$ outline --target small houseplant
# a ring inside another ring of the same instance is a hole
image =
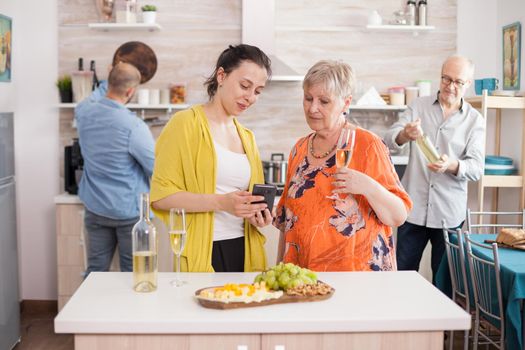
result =
[[[71,76],[69,75],[64,75],[57,80],[56,85],[59,91],[60,97],[62,103],[70,103],[73,101],[72,84]]]
[[[153,24],[156,23],[156,13],[157,9],[155,5],[145,5],[140,9],[142,9],[142,13],[143,23]]]

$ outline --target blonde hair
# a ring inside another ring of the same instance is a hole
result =
[[[303,80],[303,90],[313,85],[319,84],[323,84],[328,93],[343,99],[352,95],[355,82],[355,77],[354,72],[350,65],[341,61],[329,60],[321,60],[313,65],[308,71]]]

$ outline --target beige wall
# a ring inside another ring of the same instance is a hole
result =
[[[393,85],[409,85],[420,79],[431,79],[436,88],[442,59],[456,51],[456,1],[434,0],[429,6],[429,24],[436,26],[435,31],[415,36],[411,33],[373,32],[365,30],[369,11],[376,8],[386,23],[394,10],[401,8],[402,1],[381,0],[372,2],[365,0],[333,0],[325,3],[311,0],[299,1],[275,1],[275,54],[303,75],[311,65],[322,58],[340,59],[350,63],[357,71],[361,90],[374,86],[381,90]],[[219,53],[228,45],[239,43],[241,39],[241,0],[203,0],[195,2],[176,0],[156,0],[158,21],[162,26],[161,32],[98,32],[86,28],[85,23],[97,21],[92,0],[79,0],[75,2],[59,0],[59,69],[62,74],[75,69],[77,57],[84,57],[84,61],[96,60],[100,76],[104,77],[113,52],[121,43],[131,40],[142,40],[154,49],[159,59],[158,74],[144,87],[165,88],[170,82],[188,81],[188,99],[191,104],[205,101],[206,96],[202,83],[211,70]],[[301,102],[302,91],[300,82],[271,82],[258,103],[240,117],[241,121],[255,132],[263,158],[268,158],[271,152],[288,152],[297,138],[309,132],[304,122]],[[62,114],[61,132],[62,142],[69,141],[75,132],[68,127],[73,114],[66,112]],[[366,116],[377,120],[366,122],[365,128],[375,123],[380,130],[384,122],[379,114]],[[392,121],[386,118],[387,125]]]

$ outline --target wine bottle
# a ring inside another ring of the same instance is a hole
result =
[[[149,200],[149,193],[142,193],[140,197],[140,219],[134,226],[132,230],[133,271],[133,289],[137,292],[151,292],[157,290],[157,275],[158,271],[157,250],[157,242],[156,229],[150,219]]]
[[[83,71],[83,58],[81,57],[79,58],[78,59],[78,71]]]
[[[423,154],[429,163],[434,163],[439,160],[440,156],[436,149],[428,137],[423,131],[421,127],[419,125],[419,130],[421,135],[416,139],[416,143]]]
[[[99,81],[96,73],[95,62],[96,61],[92,60],[90,62],[90,71],[94,72],[93,73],[93,77],[92,90],[96,89],[99,85]]]

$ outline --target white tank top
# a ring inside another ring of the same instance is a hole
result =
[[[219,194],[223,194],[241,190],[247,190],[249,185],[251,174],[250,165],[246,154],[235,153],[214,141],[217,160],[217,169],[216,188],[215,193]],[[217,211],[214,215],[214,225],[213,240],[216,241],[238,238],[244,236],[244,219],[223,211]]]

